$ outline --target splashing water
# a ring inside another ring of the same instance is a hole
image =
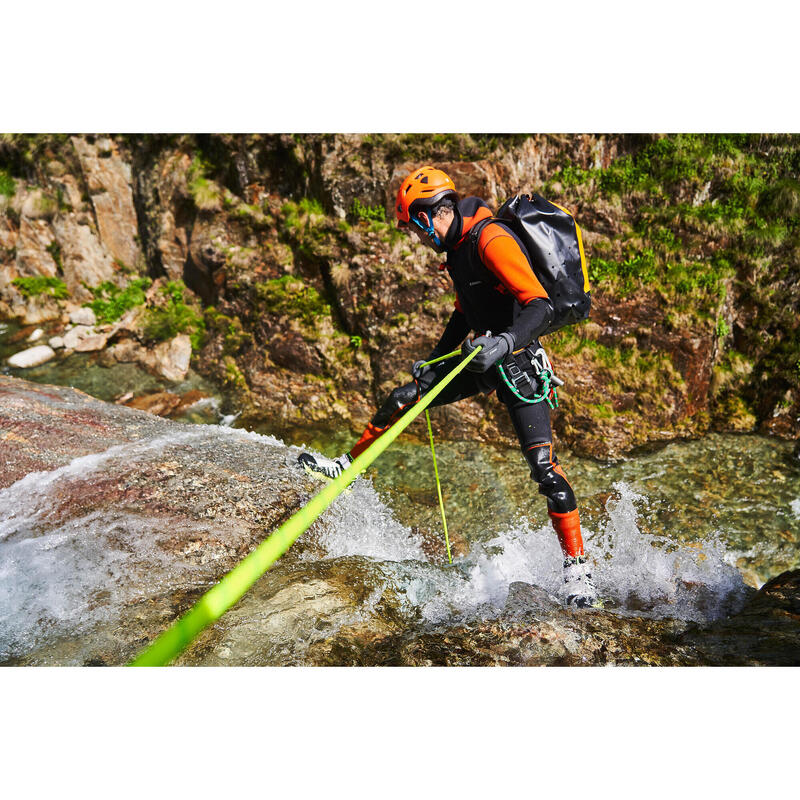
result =
[[[78,637],[113,639],[119,619],[141,607],[161,603],[163,624],[176,617],[170,594],[208,588],[214,559],[229,556],[246,535],[233,518],[185,516],[168,522],[145,507],[136,512],[112,506],[64,517],[58,503],[76,482],[100,483],[112,473],[130,472],[183,455],[185,466],[214,456],[227,473],[248,467],[276,485],[291,487],[301,480],[294,464],[298,450],[272,437],[231,429],[204,426],[114,447],[101,453],[84,456],[50,472],[32,473],[0,492],[0,662],[46,645],[56,648],[48,663],[74,663]],[[359,477],[305,536],[313,545],[290,552],[275,568],[276,586],[267,603],[287,592],[286,575],[298,586],[298,608],[281,608],[276,618],[296,620],[274,643],[275,652],[294,664],[308,646],[349,625],[377,624],[388,611],[407,628],[496,617],[502,612],[512,583],[521,581],[541,588],[556,601],[564,599],[560,550],[552,530],[522,518],[466,539],[465,553],[449,566],[426,556],[421,535],[399,521],[392,507],[369,478]],[[642,532],[639,518],[649,513],[648,498],[618,481],[598,525],[583,530],[597,588],[611,612],[704,621],[739,609],[747,590],[738,571],[729,563],[736,557],[715,537],[687,544]],[[314,585],[324,586],[319,569],[338,560],[360,599],[350,607],[333,598],[314,607]],[[177,468],[180,492],[191,494],[189,475]],[[180,549],[164,546],[178,540]]]
[[[398,522],[391,511],[382,500],[368,479],[358,478],[342,499],[334,503],[322,516],[324,527],[318,541],[329,557],[342,557],[358,555],[379,560],[393,561],[412,560],[423,561],[427,560],[422,548],[422,538]]]
[[[495,616],[503,610],[511,583],[519,581],[543,588],[551,597],[564,601],[561,552],[552,530],[548,526],[534,527],[524,518],[485,541],[473,542],[467,556],[455,559],[452,567],[430,565],[422,554],[420,540],[395,520],[390,509],[378,500],[368,480],[358,479],[353,494],[327,518],[330,527],[321,541],[327,559],[358,555],[386,561],[398,561],[393,573],[394,583],[402,583],[407,614],[417,610],[427,622]],[[748,591],[739,572],[730,562],[735,558],[717,537],[703,541],[702,546],[682,545],[639,531],[639,506],[647,512],[648,500],[620,481],[613,485],[617,496],[608,499],[606,525],[596,533],[584,528],[587,552],[598,590],[610,610],[660,618],[667,617],[702,622],[739,610]]]
[[[730,563],[736,555],[727,551],[719,536],[708,537],[701,542],[678,545],[673,540],[644,533],[638,527],[639,509],[649,510],[648,499],[623,482],[616,482],[613,487],[619,496],[610,498],[606,505],[608,519],[602,531],[588,536],[588,548],[594,562],[595,579],[601,594],[622,609],[657,617],[670,617],[703,622],[740,610],[748,590],[738,570]]]

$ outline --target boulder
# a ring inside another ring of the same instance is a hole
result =
[[[167,416],[181,404],[181,399],[178,395],[168,392],[159,392],[154,394],[142,395],[128,400],[123,403],[126,407],[134,408],[160,416]]]
[[[100,334],[94,333],[81,338],[73,348],[77,352],[90,352],[102,350],[106,345],[108,338],[108,334]]]
[[[169,341],[160,343],[152,350],[153,367],[156,372],[168,380],[176,382],[183,380],[188,372],[192,351],[190,336],[184,334],[180,334]]]
[[[96,317],[92,308],[88,307],[81,307],[70,312],[69,317],[70,323],[77,325],[88,326],[93,327],[96,323]]]
[[[122,363],[137,363],[152,374],[163,377],[171,381],[177,382],[183,380],[188,372],[192,351],[190,336],[184,334],[180,334],[171,340],[160,343],[150,350],[132,339],[124,339],[118,342],[108,349],[104,355],[106,360]]]
[[[44,363],[55,357],[55,352],[49,345],[38,345],[15,354],[7,360],[9,365],[15,368],[24,369],[34,367]]]
[[[76,350],[80,342],[88,337],[96,335],[94,328],[86,325],[77,325],[65,333],[63,338],[65,348],[72,350]]]

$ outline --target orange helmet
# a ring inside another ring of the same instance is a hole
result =
[[[408,225],[414,213],[425,208],[429,208],[437,204],[441,199],[450,196],[457,202],[458,198],[453,181],[446,173],[431,166],[423,166],[410,174],[403,182],[398,191],[395,211],[399,226]]]

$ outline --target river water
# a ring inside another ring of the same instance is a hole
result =
[[[560,550],[547,520],[545,500],[538,495],[519,451],[464,442],[440,442],[437,451],[454,559],[448,566],[428,444],[405,435],[360,479],[216,627],[214,643],[188,663],[303,663],[307,648],[349,626],[391,624],[411,630],[442,622],[467,622],[498,615],[515,580],[533,584],[558,598],[561,590]],[[707,622],[739,609],[747,592],[782,571],[800,566],[800,468],[789,443],[761,436],[711,434],[698,441],[676,442],[616,463],[601,463],[562,451],[559,456],[579,499],[587,549],[600,594],[611,612]],[[136,446],[140,449],[80,463],[58,474],[40,474],[0,491],[0,659],[18,663],[33,648],[57,648],[35,663],[82,663],[80,654],[61,655],[51,636],[70,637],[70,624],[84,635],[100,626],[114,626],[129,600],[116,590],[132,572],[141,585],[184,579],[152,545],[159,532],[145,514],[118,509],[97,512],[47,531],[49,491],[55,499],[69,480],[105,480],[113,470],[143,468],[155,449],[160,462],[179,464],[212,452],[219,457],[234,441],[263,453],[244,465],[292,485],[309,480],[292,470],[297,455],[305,446],[334,456],[351,446],[352,436],[333,432],[284,432],[279,440],[265,423],[259,435],[205,424],[187,439],[185,430]],[[339,575],[355,593],[351,604],[322,600]],[[76,373],[91,377],[91,358],[73,355]],[[108,396],[110,371],[101,371],[95,393]],[[54,374],[42,368],[23,377],[54,382]],[[35,495],[38,501],[21,523],[19,508]],[[242,615],[268,626],[249,634]],[[114,392],[125,391],[114,377]]]

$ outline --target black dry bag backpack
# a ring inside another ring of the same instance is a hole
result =
[[[522,194],[511,198],[502,205],[495,218],[508,226],[522,242],[531,261],[536,276],[548,294],[554,310],[554,318],[545,333],[551,333],[565,326],[579,322],[588,317],[591,303],[586,261],[579,227],[570,213],[537,194],[530,195]]]

